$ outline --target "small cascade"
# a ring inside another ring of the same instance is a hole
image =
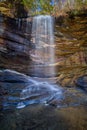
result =
[[[63,92],[62,88],[56,85],[51,84],[47,82],[40,82],[31,80],[32,84],[29,84],[31,85],[25,87],[25,89],[23,89],[20,95],[20,101],[17,105],[17,108],[23,108],[31,104],[41,104],[39,103],[47,105],[51,102],[50,101],[54,100],[55,96],[56,97],[58,98],[56,99],[60,101],[63,97],[62,92],[63,94]]]

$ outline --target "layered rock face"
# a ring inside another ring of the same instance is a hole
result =
[[[0,64],[0,68],[6,68],[13,69],[18,71],[22,71],[26,69],[27,71],[27,65],[28,65],[30,60],[29,55],[30,45],[31,47],[30,39],[31,35],[30,37],[31,29],[31,21],[30,23],[31,19],[30,18],[24,19],[14,19],[5,17],[1,15],[0,18],[0,60],[1,60]]]
[[[79,77],[87,74],[87,29],[86,31],[87,23],[86,17],[82,16],[82,17],[69,18],[63,19],[59,18],[62,20],[57,19],[56,26],[56,39],[55,37],[56,45],[56,56],[58,60],[57,70],[58,74],[58,82],[59,80],[61,84],[65,86],[66,85],[73,85],[73,84],[76,80]]]
[[[55,60],[56,58],[55,63],[56,75],[55,73],[56,81],[59,83],[63,86],[72,86],[78,77],[82,76],[87,74],[87,29],[86,31],[87,26],[87,22],[86,17],[82,16],[83,17],[75,17],[74,19],[70,18],[63,18],[59,18],[55,20]],[[41,65],[41,60],[39,61],[37,56],[43,54],[38,50],[40,49],[36,50],[35,46],[32,42],[31,30],[32,26],[32,18],[23,18],[15,19],[3,17],[1,14],[0,19],[0,68],[3,69],[11,69],[27,74],[31,76],[36,76],[33,74],[35,65],[36,64],[38,77],[44,77],[43,73],[44,69],[42,67],[39,71],[37,65],[40,62]],[[33,55],[34,53],[37,54],[35,58]],[[50,73],[47,70],[46,73]],[[45,46],[44,44],[41,46]],[[52,76],[48,76],[49,78]],[[45,69],[48,70],[48,69],[49,68]]]

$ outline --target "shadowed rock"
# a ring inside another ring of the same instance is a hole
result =
[[[79,77],[76,82],[77,85],[87,92],[87,75],[86,75]]]
[[[7,70],[0,70],[0,82],[12,82],[10,83],[15,82],[29,82],[29,77],[23,74],[19,73],[18,72],[6,69]]]

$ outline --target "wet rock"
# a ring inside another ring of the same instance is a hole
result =
[[[2,19],[4,20],[0,21],[0,49],[1,47],[0,52],[2,56],[3,54],[7,56],[8,55],[10,54],[10,56],[12,51],[12,57],[14,52],[14,55],[17,55],[26,56],[24,57],[29,56],[29,50],[31,46],[32,43],[30,41],[30,37],[31,25],[29,19],[26,18],[26,19],[16,19],[18,20],[10,18],[9,18],[2,16],[0,16],[0,19],[4,18]],[[20,20],[21,20],[21,24],[20,21]],[[26,29],[27,28],[29,29]]]
[[[28,56],[29,50],[29,46],[17,43],[18,42],[14,42],[14,45],[13,42],[7,41],[6,44],[7,42],[6,46],[8,51],[8,54],[13,55],[11,54],[18,55],[24,56],[22,55],[27,56]]]
[[[22,44],[26,43],[28,45],[29,44],[29,40],[26,39],[26,41],[24,36],[17,33],[11,31],[10,33],[10,30],[6,30],[9,28],[6,29],[2,30],[4,29],[0,29],[0,37],[4,37],[2,38],[5,39],[15,42],[17,42]],[[4,34],[4,35],[3,36],[3,34]],[[25,41],[25,42],[24,43],[24,41]]]
[[[18,72],[6,69],[7,70],[0,70],[0,82],[12,82],[10,83],[17,82],[29,82],[29,77],[23,74],[19,73]]]
[[[1,39],[0,40],[0,46],[3,47],[1,51],[1,48],[0,50],[2,53],[3,55],[3,52],[10,53],[10,52],[14,52],[14,54],[18,53],[20,55],[26,55],[24,56],[28,55],[29,51],[29,49],[30,41],[26,39],[26,38],[19,35],[20,34],[16,34],[13,32],[11,32],[4,30],[4,33],[2,34],[0,34]]]
[[[87,91],[87,75],[86,75],[79,77],[76,82],[76,85],[80,87],[86,91]]]
[[[31,25],[29,19],[26,18],[24,19],[21,18],[21,19],[8,18],[4,16],[1,16],[0,14],[0,68],[9,69],[9,68],[14,70],[19,71],[23,73],[25,72],[25,74],[29,65],[30,59],[29,55],[30,51],[31,46],[32,48],[32,43],[30,41],[30,33],[31,27],[30,27]],[[28,27],[26,26],[28,25]],[[26,28],[27,27],[27,30]]]

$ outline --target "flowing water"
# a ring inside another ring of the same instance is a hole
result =
[[[54,25],[53,21],[54,22],[52,17],[47,15],[46,16],[40,15],[39,16],[35,16],[33,19],[32,30],[32,44],[34,44],[35,48],[35,49],[32,54],[29,54],[35,59],[33,60],[34,64],[33,73],[36,77],[38,73],[38,71],[40,72],[41,70],[39,69],[43,69],[42,74],[44,77],[42,78],[45,78],[47,74],[46,71],[50,71],[49,72],[50,76],[55,76],[55,65],[54,67],[55,61],[55,53],[54,46],[55,48],[54,41]],[[62,89],[58,86],[50,83],[44,80],[43,82],[39,81],[38,81],[34,79],[32,84],[28,86],[24,89],[22,91],[20,97],[21,102],[19,104],[18,102],[17,108],[22,108],[29,104],[40,103],[46,103],[53,99],[55,95],[60,99],[62,95]],[[38,52],[39,50],[39,54]],[[47,69],[48,66],[48,70]],[[39,76],[40,78],[40,75]]]
[[[36,16],[33,18],[32,33],[32,41],[35,47],[35,51],[33,51],[31,55],[33,60],[36,64],[34,66],[34,72],[32,72],[36,74],[34,75],[38,75],[37,73],[37,69],[40,72],[42,68],[43,73],[41,74],[46,76],[45,77],[47,76],[47,71],[49,72],[49,76],[54,76],[55,74],[55,65],[54,67],[55,61],[55,50],[54,35],[54,21],[53,17],[52,17],[48,15],[38,15],[40,16]]]

